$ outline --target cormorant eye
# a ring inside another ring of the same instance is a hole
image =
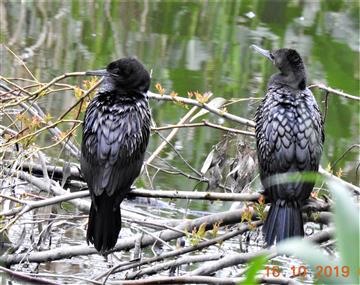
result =
[[[271,60],[274,60],[275,57],[274,56],[271,52],[270,55]]]

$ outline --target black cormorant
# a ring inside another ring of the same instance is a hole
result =
[[[142,64],[134,58],[124,58],[110,63],[105,70],[90,71],[85,74],[89,75],[104,76],[96,95],[87,108],[84,120],[81,153],[81,171],[88,185],[92,200],[87,231],[87,242],[92,243],[99,252],[106,252],[115,246],[121,227],[121,221],[120,204],[131,189],[131,185],[140,172],[143,162],[146,148],[148,144],[150,132],[150,112],[147,97],[147,93],[150,83],[150,78],[149,74]]]
[[[324,137],[322,118],[318,106],[312,93],[306,86],[306,76],[305,67],[301,58],[296,50],[283,48],[271,52],[252,45],[256,51],[270,59],[280,72],[272,75],[268,83],[267,92],[258,108],[255,116],[256,126],[256,139],[261,181],[264,188],[264,194],[271,203],[269,212],[263,227],[266,242],[270,247],[275,241],[279,241],[289,237],[304,235],[301,207],[309,197],[314,185],[314,182],[304,182],[300,180],[286,183],[277,183],[270,179],[277,174],[308,171],[317,172],[323,147]]]

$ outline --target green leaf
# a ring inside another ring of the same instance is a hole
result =
[[[330,187],[330,190],[334,199],[334,219],[336,230],[337,247],[338,247],[343,264],[350,267],[350,275],[355,285],[360,283],[358,271],[360,258],[359,257],[360,230],[359,211],[347,189],[341,184],[331,179],[328,183]]]
[[[245,284],[252,285],[258,284],[258,282],[256,280],[256,275],[263,267],[267,261],[267,257],[263,255],[261,255],[256,257],[251,261],[247,271],[246,272],[245,276],[245,280],[241,282],[241,284]]]
[[[199,227],[199,229],[197,233],[197,235],[200,237],[198,238],[203,238],[205,236],[206,230],[206,223],[202,223]]]

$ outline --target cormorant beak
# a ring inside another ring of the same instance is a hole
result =
[[[272,55],[270,51],[263,49],[255,45],[251,45],[251,46],[254,50],[267,58],[273,62],[274,58]]]
[[[85,75],[96,76],[110,76],[110,74],[106,69],[102,69],[100,70],[95,70],[87,71],[86,70]]]

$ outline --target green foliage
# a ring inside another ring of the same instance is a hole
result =
[[[194,227],[191,234],[189,232],[185,231],[186,232],[186,236],[190,243],[190,244],[194,246],[195,245],[199,244],[200,241],[205,237],[206,231],[206,223],[204,223],[199,226],[199,229],[196,228],[198,227]]]
[[[259,271],[263,268],[267,261],[267,257],[263,255],[256,257],[250,262],[250,263],[245,275],[245,279],[241,284],[253,285],[254,284],[259,284],[256,280],[256,276]]]
[[[213,228],[210,232],[211,238],[216,238],[218,236],[218,232],[221,224],[221,222],[216,222],[218,223],[213,224]]]
[[[196,228],[198,227],[194,227],[191,233],[188,232],[187,229],[185,230],[186,236],[190,244],[194,246],[194,245],[198,245],[205,237],[207,233],[207,228],[206,230],[207,225],[208,224],[204,223],[199,226],[199,229]],[[216,238],[218,234],[219,228],[220,228],[221,222],[218,222],[214,224],[213,223],[213,227],[211,231],[209,231],[209,233],[211,238]]]
[[[335,211],[334,220],[336,228],[336,234],[337,244],[343,264],[350,267],[350,276],[354,284],[360,284],[358,271],[359,267],[360,241],[360,228],[359,209],[353,201],[353,199],[345,187],[334,181],[329,181],[330,189],[334,199],[335,204],[334,205]]]
[[[266,215],[265,211],[266,205],[265,201],[264,196],[261,196],[258,200],[258,202],[254,204],[254,206],[255,212],[262,221],[265,221]]]

